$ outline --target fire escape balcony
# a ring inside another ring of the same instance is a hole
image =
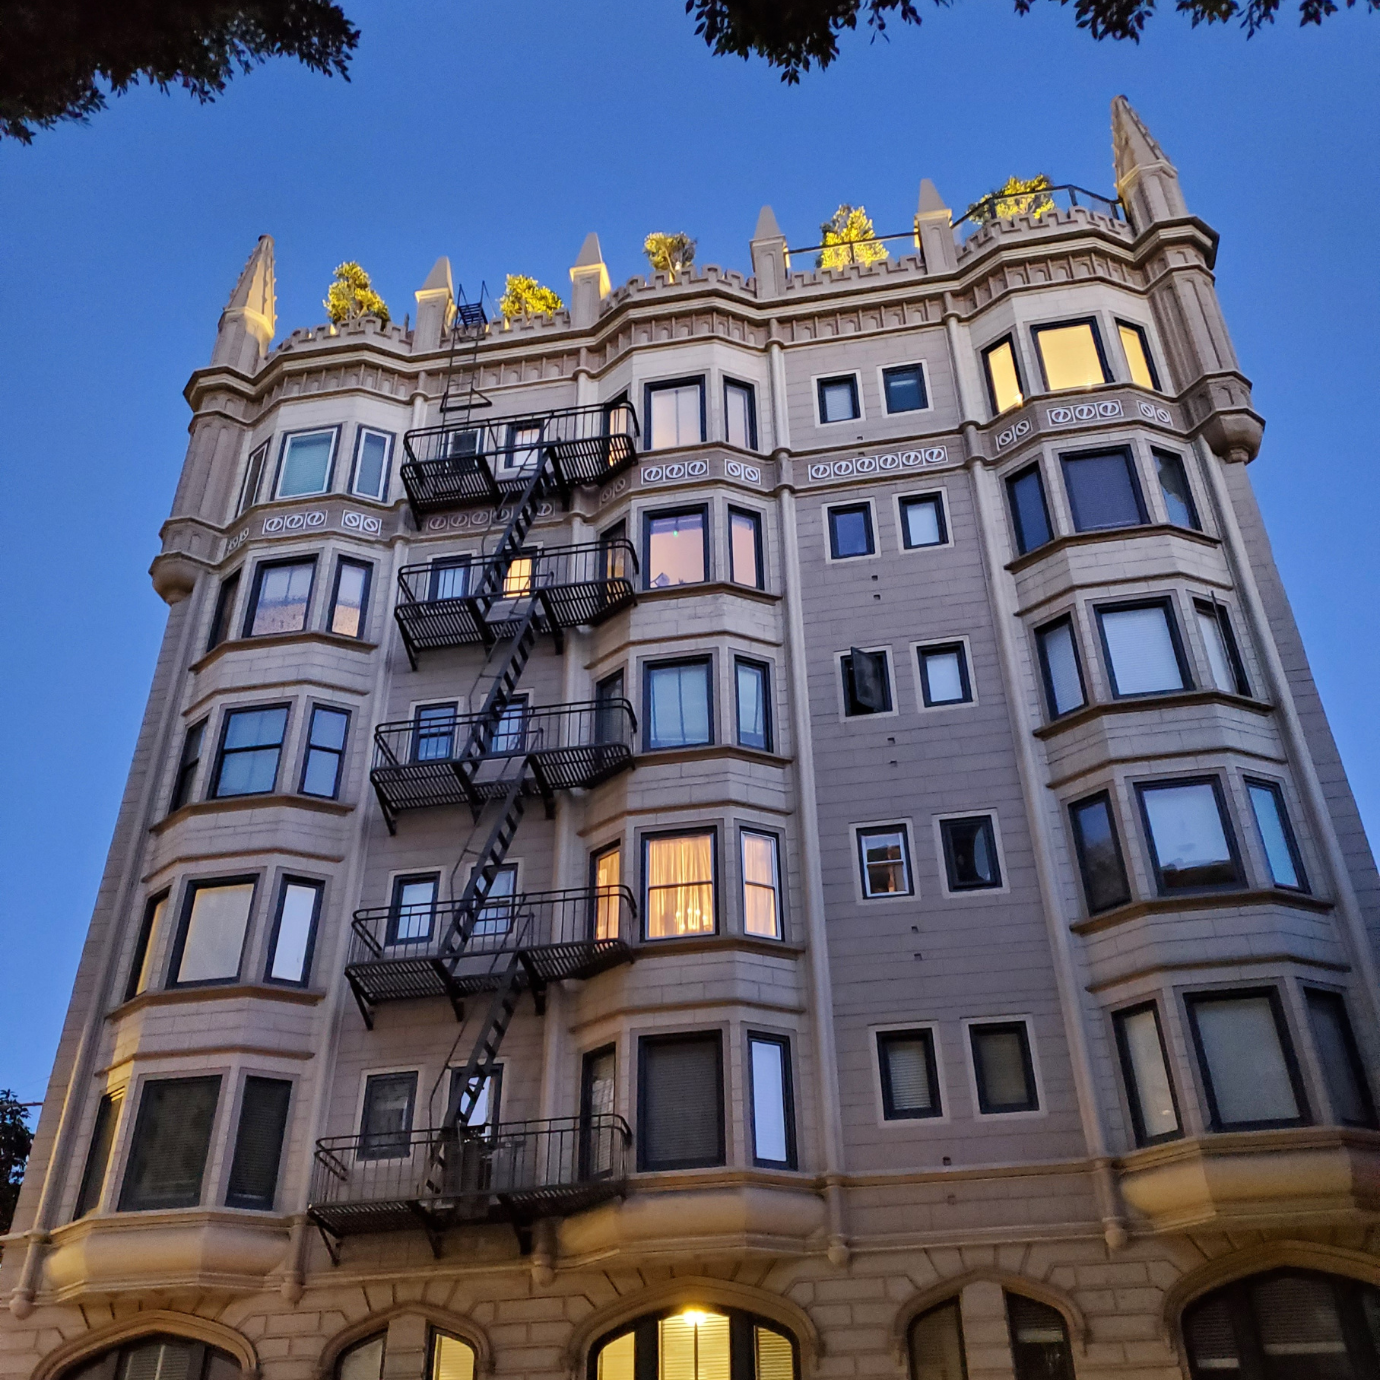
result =
[[[632,1135],[620,1115],[599,1115],[514,1122],[472,1129],[466,1126],[393,1131],[322,1139],[317,1142],[307,1213],[331,1244],[351,1235],[423,1228],[438,1258],[444,1231],[455,1225],[509,1221],[527,1245],[531,1224],[539,1218],[571,1215],[626,1193]]]
[[[470,995],[495,990],[502,981],[506,958],[516,954],[524,969],[526,984],[540,1001],[548,982],[568,978],[587,978],[631,959],[636,919],[636,902],[627,886],[591,887],[490,897],[478,905],[457,901],[357,910],[345,974],[367,1023],[372,1024],[373,1009],[382,1002],[444,996],[450,1000],[458,1019],[463,1019],[463,1000]],[[463,948],[458,944],[471,910],[475,913]]]
[[[405,460],[400,472],[415,519],[460,507],[484,504],[497,506],[521,493],[544,457],[550,459],[553,487],[567,502],[572,489],[579,486],[603,484],[636,463],[638,426],[634,410],[626,405],[607,406],[602,404],[484,420],[469,419],[411,431],[404,435]]]
[[[531,601],[537,603],[540,630],[553,632],[559,641],[563,629],[596,625],[635,603],[638,563],[632,543],[622,539],[594,543],[523,551],[514,557],[496,555],[483,562],[463,565],[432,563],[404,567],[399,573],[395,616],[412,666],[422,651],[469,645],[491,646],[514,635]],[[501,562],[503,568],[492,572],[490,567]],[[481,590],[496,590],[498,594],[480,594]]]
[[[540,795],[551,809],[556,790],[593,787],[633,765],[634,712],[629,700],[613,699],[534,708],[516,699],[494,727],[483,714],[433,713],[420,709],[415,719],[382,724],[376,730],[371,781],[386,812],[464,804],[474,807],[507,796],[514,762],[527,774],[523,789],[526,795]]]

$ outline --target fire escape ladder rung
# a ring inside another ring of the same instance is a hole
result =
[[[441,943],[439,952],[443,960],[453,963],[462,956],[477,920],[513,840],[525,810],[525,799],[522,793],[523,779],[520,773],[512,781],[500,812],[480,853],[456,908],[449,931]]]

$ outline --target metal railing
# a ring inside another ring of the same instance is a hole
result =
[[[954,229],[962,227],[961,234],[964,240],[985,226],[1000,220],[1026,215],[1038,219],[1052,211],[1081,208],[1115,221],[1125,222],[1126,218],[1120,199],[1107,197],[1072,184],[1060,184],[1023,191],[990,193],[972,204],[962,217],[953,222]]]

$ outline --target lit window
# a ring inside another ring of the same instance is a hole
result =
[[[1053,535],[1046,502],[1043,483],[1038,464],[1028,467],[1007,480],[1007,486],[1015,532],[1017,549],[1023,555],[1051,541]]]
[[[1054,392],[1100,385],[1111,381],[1103,356],[1100,338],[1095,322],[1088,320],[1059,325],[1032,328],[1034,335],[1047,389]]]
[[[593,928],[596,940],[606,940],[624,938],[621,931],[621,848],[617,843],[598,852],[591,860],[591,875],[593,890]]]
[[[1178,691],[1188,688],[1190,683],[1184,663],[1176,624],[1168,600],[1098,609],[1097,613],[1113,694],[1120,697]]]
[[[501,597],[505,599],[525,598],[532,593],[534,561],[533,555],[518,555],[511,559],[504,570]]]
[[[349,714],[345,711],[318,706],[313,709],[310,722],[307,746],[300,789],[301,793],[334,800],[338,795]]]
[[[936,1117],[942,1114],[932,1029],[880,1032],[876,1036],[884,1116],[887,1120]]]
[[[751,385],[725,379],[724,388],[725,414],[725,438],[728,444],[747,450],[756,450],[758,444],[755,405],[755,391]]]
[[[761,519],[758,514],[740,509],[729,508],[729,529],[730,579],[735,583],[757,589],[764,588],[763,569]]]
[[[884,369],[882,373],[883,391],[887,412],[891,414],[924,409],[929,406],[923,370],[919,364]]]
[[[983,360],[993,414],[997,415],[1024,403],[1023,391],[1015,357],[1013,342],[1009,337],[983,351]]]
[[[149,1080],[144,1083],[118,1206],[118,1211],[163,1210],[199,1206],[221,1080],[219,1076]]]
[[[315,560],[260,565],[258,569],[245,623],[245,636],[258,636],[300,632],[305,628],[315,568]]]
[[[361,426],[357,432],[354,470],[351,481],[351,490],[355,495],[386,502],[393,435]]]
[[[861,416],[857,380],[854,375],[817,380],[817,393],[820,423],[825,424],[855,419]]]
[[[1274,782],[1248,778],[1246,784],[1262,847],[1266,856],[1273,884],[1284,889],[1307,891],[1308,887],[1293,832],[1288,817],[1280,787]]]
[[[1066,616],[1036,630],[1036,638],[1042,675],[1050,717],[1057,718],[1083,706],[1087,702],[1075,635],[1071,618]]]
[[[737,740],[740,746],[765,751],[772,751],[771,720],[768,688],[769,684],[768,668],[764,664],[744,659],[735,659],[735,681],[737,716]]]
[[[615,1162],[615,1139],[620,1129],[616,1120],[617,1074],[616,1047],[611,1044],[585,1054],[582,1059],[580,1108],[582,1125],[580,1153],[581,1177],[592,1178],[603,1177],[612,1173]]]
[[[710,744],[713,740],[710,681],[711,662],[700,659],[695,661],[647,666],[644,672],[646,707],[644,716],[646,723],[645,746],[648,751]]]
[[[648,386],[646,412],[648,423],[646,443],[649,450],[695,445],[703,442],[703,381],[698,379],[670,384]]]
[[[324,493],[329,489],[337,432],[333,429],[290,435],[284,438],[280,460],[276,498],[282,499]]]
[[[903,545],[907,550],[946,544],[948,539],[942,495],[934,494],[917,497],[901,498],[900,504]]]
[[[870,898],[912,894],[907,832],[902,825],[857,830],[857,838],[863,895]]]
[[[1210,1114],[1210,1128],[1214,1131],[1257,1129],[1307,1123],[1308,1114],[1295,1059],[1289,1040],[1277,991],[1271,988],[1188,995],[1186,1003]]]
[[[874,554],[875,548],[870,505],[865,504],[828,509],[828,518],[831,554],[835,560]]]
[[[1060,457],[1075,530],[1085,532],[1142,525],[1148,521],[1130,451],[1116,450],[1108,452]]]
[[[475,1353],[472,1346],[459,1338],[437,1331],[433,1331],[431,1345],[431,1363],[429,1380],[474,1380],[475,1370]]]
[[[754,936],[776,939],[781,937],[778,844],[777,836],[743,829],[741,837],[744,931]]]
[[[1104,792],[1069,806],[1078,862],[1089,914],[1094,914],[1130,901],[1130,889],[1108,793]]]
[[[645,839],[646,938],[650,940],[674,938],[686,935],[713,933],[716,929],[714,887],[714,835],[706,831],[682,835],[651,837]]]
[[[270,945],[270,954],[266,976],[268,981],[304,986],[310,974],[311,956],[324,888],[319,881],[285,877],[282,884]]]
[[[1193,498],[1184,462],[1180,455],[1155,449],[1153,453],[1157,475],[1170,524],[1192,530],[1201,530],[1201,524]]]
[[[965,647],[961,642],[921,648],[917,650],[923,703],[927,708],[973,701]]]
[[[994,826],[991,816],[983,815],[974,817],[941,820],[940,827],[949,890],[953,892],[995,888],[1001,886],[1002,880],[997,851]]]
[[[1210,670],[1212,683],[1217,689],[1230,694],[1249,696],[1249,686],[1226,608],[1216,601],[1194,600],[1194,607]]]
[[[705,513],[702,508],[671,513],[647,514],[645,521],[646,575],[647,589],[657,589],[704,581],[707,577],[707,539]]]
[[[362,638],[372,568],[369,564],[342,557],[338,562],[328,624],[330,631],[337,635],[354,638]]]
[[[870,651],[852,648],[848,654],[840,658],[845,715],[850,717],[891,711],[893,706],[889,676],[888,655],[885,651]]]
[[[1143,327],[1118,320],[1117,326],[1119,338],[1125,355],[1131,380],[1134,384],[1153,391],[1159,391],[1159,384],[1148,347],[1147,335]]]
[[[275,788],[288,711],[286,706],[229,711],[225,716],[220,752],[216,763],[210,797],[221,798],[260,793],[271,793]]]
[[[1138,785],[1137,789],[1159,890],[1161,894],[1235,887],[1243,884],[1239,859],[1217,779],[1207,779]]]
[[[790,1052],[789,1041],[783,1037],[749,1033],[749,1054],[751,1114],[753,1139],[753,1161],[755,1165],[792,1169],[796,1167],[796,1156]]]
[[[1177,1137],[1181,1132],[1179,1116],[1156,1006],[1151,1002],[1115,1014],[1114,1023],[1119,1054],[1137,1145],[1146,1145]]]
[[[721,1037],[717,1031],[703,1034],[645,1037],[640,1040],[637,1151],[640,1171],[647,1172],[724,1164],[725,1150]],[[687,1366],[674,1370],[663,1364],[661,1375],[669,1380],[697,1373]],[[724,1369],[702,1380],[727,1380],[727,1322],[724,1318]]]
[[[1038,1110],[1039,1104],[1027,1027],[1023,1020],[977,1024],[968,1027],[980,1110],[983,1115]]]
[[[171,964],[171,985],[232,981],[238,977],[255,894],[255,879],[239,878],[233,880],[195,883],[189,887],[183,910],[183,916]]]

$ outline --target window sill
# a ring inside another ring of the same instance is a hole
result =
[[[1223,704],[1264,716],[1273,713],[1273,706],[1266,702],[1213,689],[1157,693],[1123,698],[1090,704],[1034,729],[1033,735],[1046,741],[1068,730],[1105,716],[1138,712],[1146,708],[1159,709],[1171,706],[1186,705]]]
[[[202,984],[195,986],[147,990],[113,1008],[105,1015],[108,1021],[118,1021],[143,1009],[211,1000],[254,999],[309,1006],[317,1005],[327,996],[324,989],[305,988],[279,984],[230,982],[222,984]]]
[[[1308,894],[1272,888],[1264,889],[1241,888],[1234,890],[1213,890],[1175,896],[1165,896],[1133,901],[1070,924],[1071,931],[1081,935],[1097,933],[1145,916],[1169,914],[1206,909],[1283,905],[1319,913],[1329,912],[1334,908],[1331,900]]]
[[[746,748],[731,744],[710,744],[681,748],[645,749],[637,754],[634,761],[636,766],[691,762],[709,758],[724,757],[762,765],[769,765],[783,768],[792,765],[792,758],[769,752]]]
[[[676,599],[711,594],[730,594],[769,604],[778,603],[783,597],[779,594],[728,581],[703,581],[657,588],[645,588],[638,591],[638,602]]]
[[[289,645],[315,644],[370,653],[377,649],[378,644],[360,639],[318,630],[305,630],[300,632],[225,639],[189,667],[191,673],[198,674],[229,653],[253,648]]]
[[[279,793],[267,793],[237,796],[192,802],[167,815],[149,828],[153,835],[160,835],[186,819],[227,810],[241,810],[271,807],[277,808],[286,807],[339,816],[344,816],[353,812],[355,804],[302,795]]]
[[[704,934],[662,939],[640,939],[633,946],[634,955],[639,960],[656,953],[678,954],[723,951],[745,952],[758,954],[799,956],[805,953],[805,946],[782,940],[777,940],[737,933],[723,934]]]
[[[1018,574],[1042,559],[1072,547],[1126,539],[1132,537],[1174,535],[1208,547],[1220,547],[1220,539],[1209,534],[1171,524],[1158,523],[1122,527],[1062,535],[1006,563],[1005,569]]]

